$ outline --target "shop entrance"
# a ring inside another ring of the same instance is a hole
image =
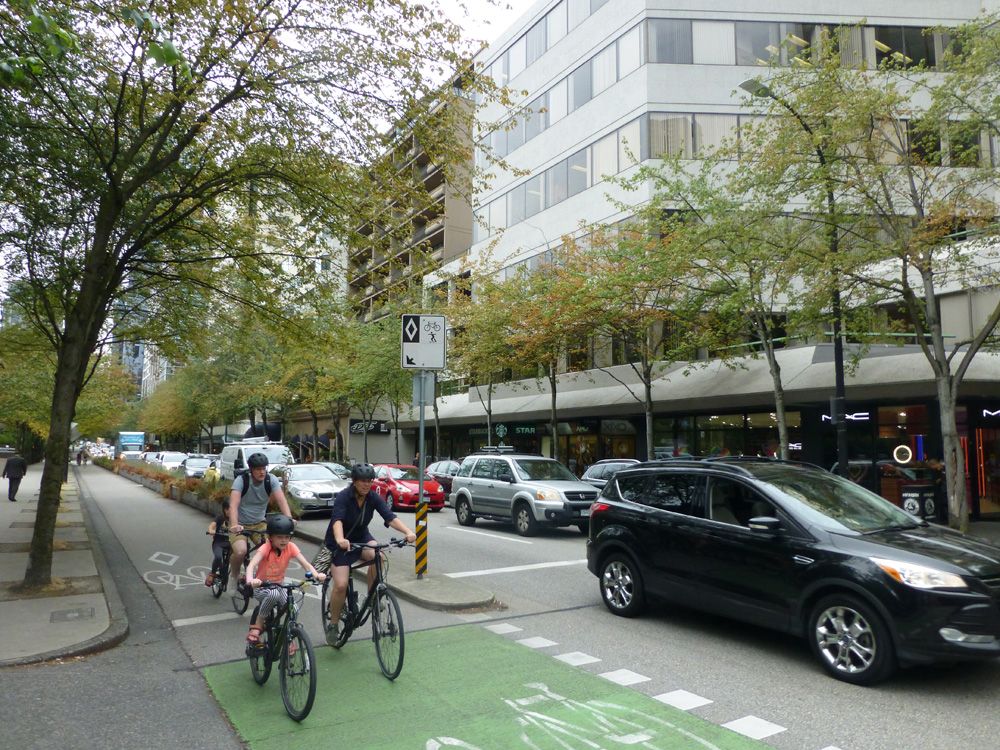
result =
[[[976,466],[979,494],[980,515],[1000,515],[1000,429],[992,428],[978,428],[976,432]]]

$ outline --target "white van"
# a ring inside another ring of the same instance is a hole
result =
[[[218,463],[220,479],[226,481],[231,481],[238,475],[248,470],[247,459],[256,452],[264,453],[267,457],[269,470],[276,466],[294,463],[294,458],[289,448],[281,443],[275,443],[255,442],[249,440],[230,444],[224,446]]]

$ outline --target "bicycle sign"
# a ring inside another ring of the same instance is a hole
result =
[[[436,315],[420,315],[410,314],[402,316],[401,345],[401,365],[404,369],[431,370],[445,369],[446,363],[446,316]]]

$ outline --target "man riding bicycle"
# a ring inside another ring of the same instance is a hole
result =
[[[247,540],[240,532],[259,532],[250,534],[256,544],[266,529],[266,514],[271,498],[276,502],[282,514],[291,518],[291,513],[279,481],[267,473],[268,459],[264,453],[258,452],[248,457],[247,462],[249,471],[235,478],[231,488],[229,513],[230,523],[230,544],[232,549],[230,561],[230,568],[234,592],[239,592],[239,576],[242,564],[247,554]]]
[[[335,495],[331,518],[324,541],[324,548],[331,556],[331,572],[333,584],[330,596],[330,621],[325,634],[327,643],[332,646],[336,644],[339,628],[340,615],[346,595],[351,565],[361,559],[368,561],[374,560],[375,553],[374,549],[351,550],[351,543],[371,545],[376,541],[367,528],[377,511],[386,525],[405,535],[407,542],[414,543],[416,536],[388,507],[383,499],[371,489],[375,474],[374,466],[359,463],[354,465],[351,472],[352,485]],[[368,568],[368,583],[369,589],[374,582],[376,572],[374,566]],[[317,559],[317,568],[321,567],[321,555]]]

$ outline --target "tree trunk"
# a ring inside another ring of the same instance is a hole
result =
[[[548,370],[548,375],[551,399],[550,428],[552,439],[550,451],[552,459],[560,460],[560,455],[557,428],[558,430],[557,407],[557,376],[555,362],[550,362]]]
[[[318,460],[318,451],[319,447],[318,438],[318,415],[314,410],[310,409],[309,411],[312,423],[312,435],[313,439],[312,458],[314,462]]]
[[[646,460],[652,460],[656,458],[655,453],[653,423],[653,403],[651,383],[651,378],[646,378],[644,382],[644,403],[646,438]]]
[[[938,377],[938,390],[939,410],[944,453],[943,460],[945,466],[949,525],[964,532],[969,530],[969,512],[966,481],[964,469],[965,463],[964,451],[958,432],[955,414],[957,394],[950,377]]]

